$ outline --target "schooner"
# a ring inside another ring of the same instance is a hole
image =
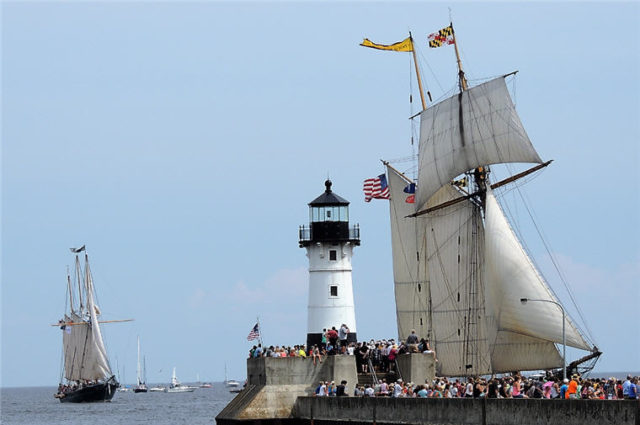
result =
[[[62,402],[83,402],[108,401],[112,399],[115,392],[119,385],[111,369],[101,331],[99,318],[100,310],[96,303],[95,290],[85,246],[70,249],[75,255],[75,285],[70,275],[67,275],[68,310],[60,321],[52,326],[57,326],[62,330],[63,348],[63,371],[56,396]],[[84,251],[84,269],[78,255]]]
[[[505,82],[507,74],[470,88],[464,74],[452,25],[430,36],[430,47],[454,44],[458,66],[458,93],[428,107],[421,92],[423,110],[419,113],[420,123],[417,183],[385,162],[389,193],[393,267],[398,333],[400,339],[405,340],[412,330],[429,339],[438,359],[436,371],[439,376],[473,376],[520,371],[560,369],[565,367],[564,349],[568,346],[587,351],[587,355],[567,367],[563,374],[575,372],[579,363],[598,358],[600,353],[571,319],[521,244],[505,215],[494,190],[548,165],[552,161],[543,162],[533,146],[516,111]],[[491,165],[508,163],[530,163],[539,165],[502,181],[492,182]],[[388,46],[374,44],[365,39],[362,45],[383,50],[408,51],[415,52],[411,36],[404,42]],[[408,203],[407,194],[415,192],[413,203]],[[416,72],[419,83],[420,77],[416,62]]]

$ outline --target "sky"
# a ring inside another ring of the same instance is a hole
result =
[[[57,385],[61,374],[61,335],[55,324],[64,312],[67,268],[74,263],[69,247],[87,246],[103,320],[136,319],[102,326],[111,364],[125,385],[135,382],[136,336],[140,337],[149,382],[168,382],[174,366],[181,381],[220,380],[246,378],[245,357],[252,344],[245,338],[259,317],[265,344],[291,345],[305,342],[308,279],[306,251],[298,247],[298,226],[308,223],[308,203],[324,192],[324,179],[331,178],[334,192],[350,201],[350,223],[360,225],[362,245],[353,252],[353,279],[358,337],[362,339],[396,337],[388,202],[363,202],[362,181],[384,172],[381,161],[411,157],[416,129],[408,118],[420,110],[411,54],[379,51],[358,46],[364,37],[386,45],[414,35],[425,88],[438,100],[455,89],[456,65],[453,46],[428,50],[425,37],[453,20],[466,74],[472,84],[516,70],[520,71],[508,84],[525,128],[541,157],[555,162],[519,188],[537,218],[534,226],[512,190],[501,199],[513,213],[512,222],[549,283],[574,319],[579,315],[548,253],[552,253],[595,342],[604,353],[595,371],[640,371],[640,333],[637,320],[640,297],[640,202],[638,165],[640,161],[639,4],[635,2],[150,2],[2,2],[2,270],[1,387]],[[411,162],[394,162],[399,169],[411,173]]]

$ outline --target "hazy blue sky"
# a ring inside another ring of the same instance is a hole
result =
[[[396,337],[388,206],[385,200],[364,204],[361,181],[384,171],[379,161],[412,155],[410,115],[418,111],[419,102],[409,54],[377,51],[358,46],[365,36],[378,43],[400,42],[410,30],[417,41],[425,85],[437,99],[454,88],[456,67],[453,47],[427,50],[426,35],[448,25],[450,6],[468,78],[472,81],[520,70],[510,87],[525,127],[542,158],[556,161],[522,188],[603,354],[597,371],[640,370],[638,311],[640,274],[639,127],[639,3],[545,3],[453,2],[449,3],[171,2],[4,2],[2,13],[2,386],[55,385],[60,377],[61,334],[52,324],[63,315],[67,267],[73,259],[67,248],[87,244],[104,320],[134,318],[135,322],[102,326],[113,368],[125,369],[124,384],[135,380],[136,336],[140,336],[150,382],[167,382],[174,365],[182,381],[223,380],[225,363],[232,378],[244,379],[248,332],[260,315],[266,344],[294,344],[306,341],[307,258],[298,245],[297,227],[308,222],[308,203],[322,192],[328,175],[337,194],[351,201],[351,221],[360,224],[362,245],[354,251],[353,274],[358,334],[361,338]],[[524,208],[513,202],[510,211],[534,258],[563,302],[569,299]],[[510,191],[503,199],[507,203],[518,198]]]

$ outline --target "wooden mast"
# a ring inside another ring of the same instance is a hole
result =
[[[411,41],[411,49],[413,57],[416,73],[419,89],[423,111],[427,109],[426,101],[424,95],[422,83],[418,65],[417,56],[415,51],[415,47],[411,33],[409,31],[409,37]]]
[[[465,91],[468,87],[464,72],[462,68],[462,64],[456,39],[455,35],[455,31],[453,27],[452,20],[450,24],[452,30],[453,42],[455,50],[457,61],[459,77],[459,82],[461,91]]]

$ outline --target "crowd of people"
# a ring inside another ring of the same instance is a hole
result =
[[[374,340],[359,342],[348,342],[349,329],[345,323],[338,329],[334,327],[323,330],[321,343],[309,348],[304,344],[291,346],[270,346],[264,349],[261,344],[254,345],[249,353],[249,358],[266,357],[311,357],[314,364],[321,363],[326,356],[337,355],[352,355],[356,357],[357,371],[361,373],[379,372],[383,373],[393,370],[397,356],[406,353],[435,353],[431,348],[429,340],[424,338],[419,339],[413,329],[405,342],[397,342],[393,339]]]
[[[629,375],[626,380],[612,378],[583,378],[575,374],[569,379],[559,379],[550,374],[533,378],[516,374],[489,378],[482,377],[462,379],[437,378],[423,384],[404,382],[400,378],[395,382],[387,382],[383,379],[374,384],[356,384],[351,395],[347,389],[347,382],[343,381],[338,385],[332,381],[321,381],[315,391],[316,396],[345,396],[451,398],[528,398],[553,399],[638,399],[640,378]],[[357,372],[362,373],[382,373],[394,371],[396,356],[407,353],[431,353],[435,356],[427,338],[419,339],[413,329],[405,342],[387,339],[358,342],[348,342],[349,328],[344,324],[338,328],[324,329],[321,343],[309,348],[305,345],[283,346],[270,346],[264,350],[260,343],[249,351],[249,358],[266,357],[310,357],[314,364],[321,363],[326,356],[337,355],[352,355],[356,357]]]
[[[385,397],[451,398],[495,398],[499,399],[510,398],[567,399],[605,399],[609,400],[624,399],[637,400],[640,389],[638,377],[627,376],[627,380],[620,380],[613,377],[609,378],[602,378],[584,379],[576,374],[569,379],[559,380],[553,376],[533,378],[529,378],[519,375],[511,375],[498,378],[469,378],[465,381],[460,379],[436,378],[423,384],[415,384],[411,382],[404,382],[400,379],[388,384],[384,378],[378,384],[356,384],[352,396]],[[333,382],[325,382],[326,391],[320,391],[322,384],[316,388],[316,396],[326,396],[339,395]],[[344,389],[342,395],[347,395]]]

